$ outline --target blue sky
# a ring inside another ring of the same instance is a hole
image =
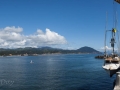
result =
[[[102,47],[104,46],[104,35],[105,29],[106,13],[107,10],[108,14],[108,24],[107,28],[109,29],[113,28],[113,0],[0,0],[0,23],[1,21],[0,28],[0,47],[7,48],[12,48],[32,46],[34,47],[49,46],[62,48],[69,49],[77,49],[84,46],[89,46],[94,48],[98,50]],[[120,5],[116,3],[117,10],[118,16],[120,15],[120,10],[119,12]],[[119,26],[119,16],[118,18],[118,29],[120,28]]]

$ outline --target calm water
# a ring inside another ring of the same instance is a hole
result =
[[[31,56],[27,56],[19,57],[21,56],[5,57],[0,57],[0,90],[112,90],[113,88],[113,82],[115,78],[115,76],[111,78],[108,75],[102,68],[101,66],[103,65],[103,60],[99,60],[95,59],[94,58],[95,55],[87,54],[72,54],[70,55],[51,55]],[[31,59],[34,63],[30,64]]]

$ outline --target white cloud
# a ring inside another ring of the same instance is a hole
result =
[[[106,50],[110,51],[112,50],[112,47],[105,46],[105,47],[103,47],[102,46],[100,50],[105,50],[105,49],[106,48]],[[114,50],[119,50],[116,48],[114,48]]]
[[[14,26],[10,27],[6,27],[2,29],[0,29],[0,48],[12,48],[27,47],[35,47],[46,46],[66,44],[67,42],[65,38],[63,38],[65,37],[58,34],[59,33],[54,32],[47,28],[46,31],[46,32],[41,31],[43,30],[37,29],[37,30],[35,34],[28,35],[24,35],[22,34],[23,28],[19,27],[15,28],[17,27]]]
[[[112,48],[107,46],[103,47],[101,47],[102,50],[107,49],[108,50],[112,50]]]
[[[19,33],[23,31],[23,29],[21,27],[15,28],[15,26],[11,26],[13,27],[6,27],[3,29],[6,33],[6,31],[9,32],[13,31],[14,32]]]

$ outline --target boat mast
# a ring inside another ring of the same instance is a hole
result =
[[[112,31],[112,35],[111,42],[110,41],[113,52],[113,56],[114,55],[114,51],[115,43],[115,36],[117,25],[117,14],[115,6],[115,4],[114,6],[113,9],[114,7],[113,12],[113,16],[114,14],[113,21],[115,21],[114,24],[114,28],[110,31]],[[113,3],[114,5],[114,2],[114,1],[120,4],[120,0],[114,0]],[[116,12],[116,15],[114,15],[115,14]]]
[[[106,57],[106,36],[107,36],[107,32],[110,31],[112,32],[112,38],[111,38],[111,42],[110,42],[111,43],[111,47],[112,47],[112,52],[114,56],[114,48],[115,48],[115,33],[116,33],[116,28],[117,28],[117,12],[116,12],[115,4],[113,8],[113,21],[114,23],[113,23],[113,27],[115,27],[112,30],[107,30],[107,13],[106,12],[105,41],[104,41],[104,44],[105,44],[105,51],[104,53]],[[114,0],[113,3],[114,4],[114,1],[120,4],[120,0]],[[116,13],[116,15],[115,14]],[[114,21],[115,21],[115,22]]]
[[[107,31],[105,31],[105,42],[104,40],[105,47],[104,45],[105,50],[104,54],[106,57],[106,35]]]
[[[106,52],[106,40],[107,30],[107,26],[108,16],[106,11],[106,21],[105,30],[105,34],[104,47],[105,50],[104,55],[106,56],[107,55]]]

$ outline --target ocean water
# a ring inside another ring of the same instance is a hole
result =
[[[50,55],[30,56],[20,56],[4,57],[0,57],[0,90],[113,90],[113,82],[115,78],[115,74],[111,79],[104,69],[102,69],[103,61],[104,60],[95,59],[94,57],[97,55],[93,54],[61,54],[59,55]],[[31,59],[34,63],[30,64]]]

